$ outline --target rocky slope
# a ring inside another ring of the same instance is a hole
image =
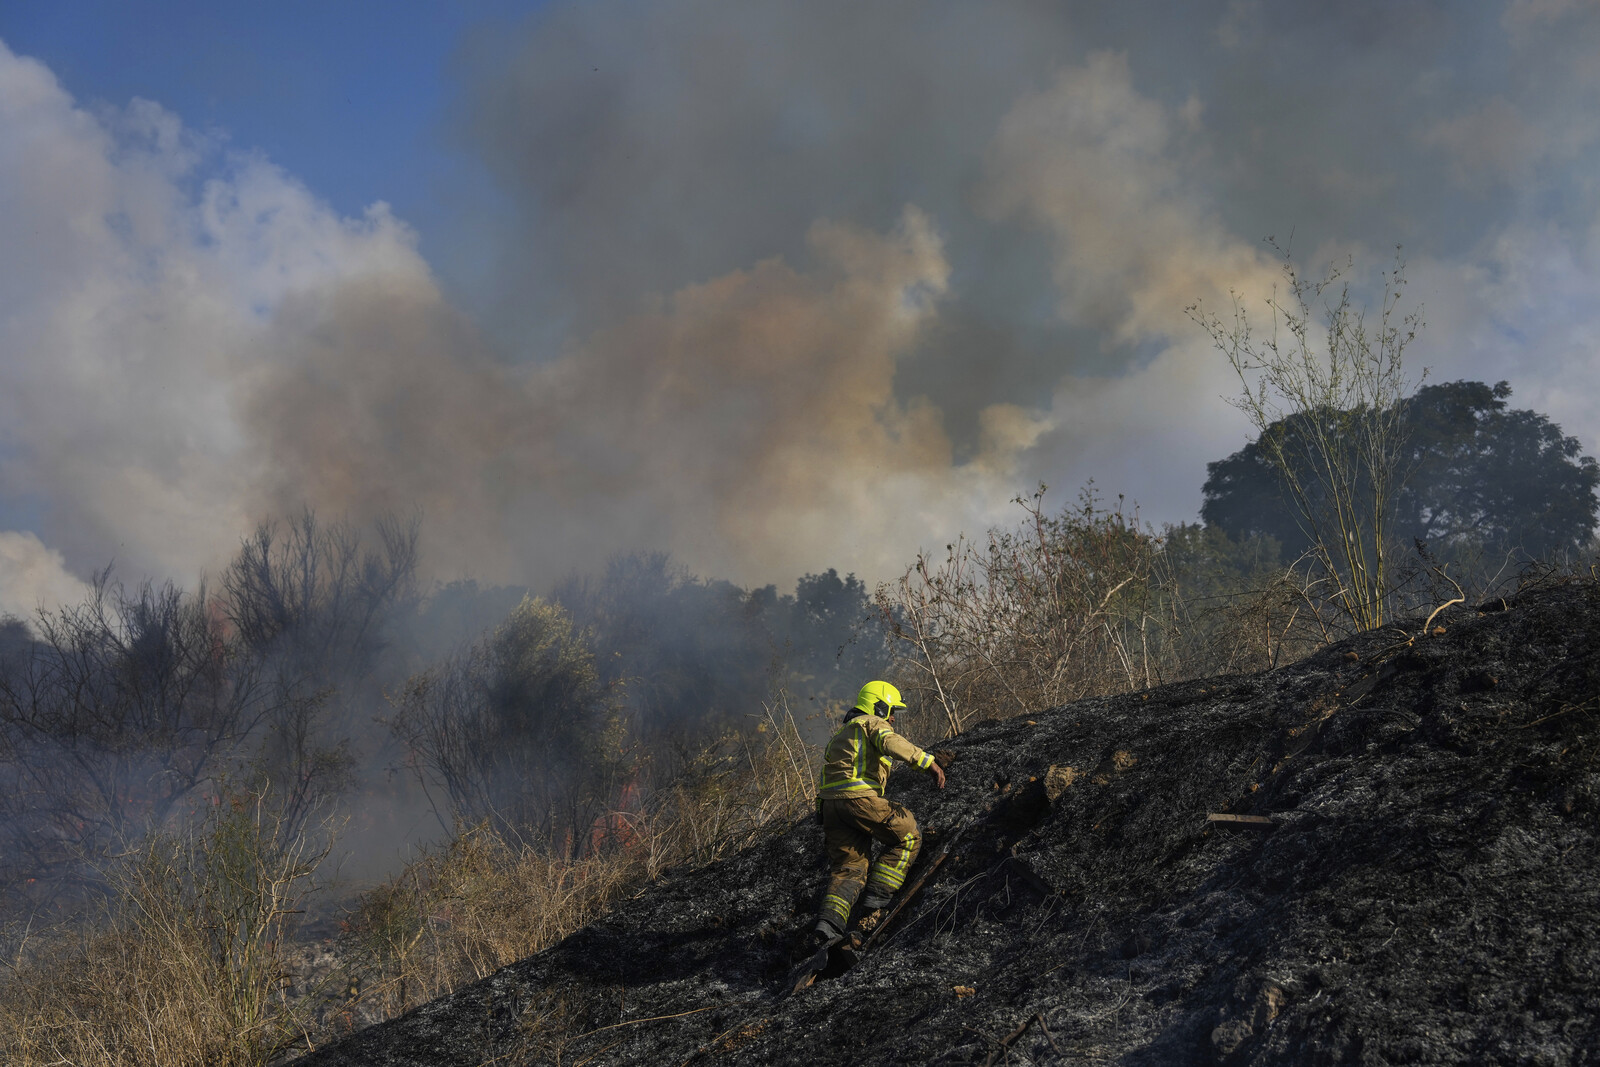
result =
[[[788,999],[779,995],[797,936],[809,923],[825,866],[817,828],[799,824],[732,859],[659,882],[579,934],[482,982],[300,1060],[299,1065],[661,1064],[1284,1063],[1579,1063],[1600,1060],[1600,591],[1577,583],[1525,593],[1493,613],[1452,608],[1423,636],[1420,621],[1352,640],[1276,672],[1175,685],[976,726],[959,740],[947,790],[902,769],[893,785],[933,837],[979,816],[886,938],[855,967]],[[1208,812],[1270,816],[1271,828],[1229,828],[1207,821]]]

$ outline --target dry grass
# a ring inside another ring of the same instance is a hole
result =
[[[0,984],[0,1061],[11,1067],[264,1067],[312,1044],[331,987],[358,988],[368,1016],[390,1017],[537,951],[593,920],[615,901],[674,865],[705,863],[746,844],[809,809],[814,799],[815,756],[781,702],[749,739],[729,738],[696,760],[685,775],[636,810],[615,812],[595,824],[591,846],[580,859],[509,839],[486,824],[469,829],[365,896],[349,924],[345,969],[327,991],[294,987],[292,924],[326,849],[312,848],[308,834],[291,832],[262,797],[245,797],[217,806],[187,835],[157,835],[106,869],[107,901],[96,919],[15,936]]]
[[[591,921],[636,880],[636,865],[620,852],[574,861],[552,857],[543,849],[511,843],[485,823],[463,831],[445,846],[408,866],[400,875],[365,895],[350,923],[353,971],[361,978],[362,996],[387,1018],[493,972],[544,947]]]
[[[1276,545],[1237,546],[1195,527],[1172,527],[1160,535],[1120,509],[1105,509],[1087,492],[1078,506],[1053,516],[1042,509],[1043,487],[1030,498],[1018,498],[1026,516],[1016,529],[992,529],[983,543],[962,538],[948,546],[943,561],[922,554],[898,582],[880,585],[876,601],[897,647],[896,675],[921,711],[919,726],[956,734],[974,718],[1022,714],[1089,696],[1140,689],[1175,680],[1271,666],[1326,639],[1317,602],[1294,572],[1268,561]]]
[[[261,1067],[298,1042],[307,1030],[302,1003],[285,996],[287,934],[324,851],[312,847],[306,834],[290,832],[261,797],[238,797],[215,808],[189,835],[158,835],[108,869],[109,901],[100,920],[19,940],[0,985],[0,1059],[13,1067],[112,1067]]]
[[[444,847],[423,856],[390,881],[366,894],[348,924],[349,963],[367,1002],[381,1017],[392,1017],[538,951],[591,922],[615,902],[676,865],[700,866],[738,849],[810,810],[815,800],[816,752],[805,741],[783,701],[769,709],[753,740],[730,737],[702,754],[675,783],[650,798],[639,810],[612,812],[595,827],[592,848],[576,861],[537,845],[512,841],[487,822],[463,830]]]

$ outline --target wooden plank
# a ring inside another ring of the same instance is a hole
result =
[[[1276,825],[1270,817],[1221,813],[1207,813],[1208,823],[1223,826],[1269,829]]]

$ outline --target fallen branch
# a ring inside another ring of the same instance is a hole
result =
[[[985,808],[983,812],[973,814],[963,821],[941,846],[941,850],[928,867],[911,885],[900,893],[898,900],[893,908],[866,940],[859,951],[859,955],[863,956],[876,940],[890,925],[907,903],[911,900],[951,853],[951,849],[978,817],[989,809]]]
[[[1046,1038],[1052,1049],[1059,1055],[1064,1055],[1056,1044],[1046,1025],[1041,1013],[1036,1013],[1034,1017],[1037,1021],[1041,1030]]]
[[[1042,1018],[1038,1012],[1027,1019],[1013,1031],[998,1041],[999,1047],[992,1051],[986,1059],[984,1067],[992,1067],[997,1061],[997,1057],[1005,1055],[1008,1051],[1011,1044],[1021,1037],[1036,1020],[1042,1023]]]

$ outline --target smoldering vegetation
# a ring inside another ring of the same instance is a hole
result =
[[[884,641],[862,582],[833,572],[800,578],[794,595],[695,578],[659,554],[619,557],[600,575],[569,580],[541,598],[520,587],[485,587],[468,580],[420,591],[416,526],[385,520],[364,531],[306,512],[290,523],[263,523],[218,578],[187,591],[170,582],[126,587],[109,570],[97,576],[89,600],[3,623],[0,686],[4,709],[4,888],[12,893],[34,883],[61,900],[61,887],[94,880],[83,859],[116,850],[231,791],[266,795],[294,826],[339,796],[383,797],[385,779],[405,775],[443,789],[433,813],[444,823],[493,817],[580,855],[586,828],[624,778],[635,792],[678,776],[712,738],[749,731],[779,690],[809,703],[838,701],[867,663],[881,662]],[[568,768],[610,783],[562,784]],[[612,781],[598,768],[607,759],[618,761]]]
[[[751,810],[729,774],[773,763],[763,740],[781,739],[795,755],[780,768],[799,797],[809,770],[801,750],[864,670],[882,663],[885,641],[863,583],[833,571],[801,577],[792,593],[695,577],[658,554],[615,558],[602,574],[572,578],[544,594],[465,581],[420,589],[417,524],[385,519],[363,529],[306,513],[253,530],[221,573],[188,591],[171,582],[125,585],[109,570],[96,576],[90,598],[0,628],[0,894],[8,950],[1,1044],[10,1062],[262,1063],[329,1027],[378,1017],[503,964],[565,933],[619,891],[684,856],[717,854],[735,822],[756,826],[780,812]],[[316,948],[344,926],[337,968],[318,967]],[[452,916],[442,939],[425,936],[441,912]]]
[[[864,679],[893,677],[911,700],[899,727],[921,743],[973,736],[975,723],[1244,675],[1325,659],[1338,641],[1375,640],[1333,555],[1296,551],[1266,531],[1293,522],[1294,499],[1241,475],[1257,469],[1260,442],[1214,465],[1205,493],[1216,514],[1254,516],[1233,537],[1221,522],[1153,528],[1089,488],[1058,511],[1044,487],[1017,499],[1018,521],[922,555],[876,589],[835,570],[801,576],[790,593],[690,575],[661,554],[630,555],[541,591],[461,582],[420,589],[418,526],[389,518],[362,529],[305,513],[257,527],[219,575],[188,592],[171,583],[127,586],[103,572],[85,600],[0,630],[0,765],[8,973],[0,981],[0,1045],[13,1063],[271,1064],[448,995],[567,938],[667,877],[773,852],[813,804],[818,743]],[[1541,415],[1504,410],[1509,389],[1459,383],[1408,399],[1415,481],[1393,501],[1392,529],[1415,534],[1408,555],[1392,544],[1381,606],[1413,639],[1466,604],[1503,605],[1521,588],[1592,576],[1597,466]],[[1493,455],[1518,486],[1558,486],[1532,524],[1516,524],[1528,501],[1450,457]],[[807,888],[791,899],[787,925],[803,924]],[[1524,550],[1516,530],[1536,531],[1540,554]]]
[[[476,1067],[483,1064],[1075,1064],[1591,1063],[1600,1040],[1596,1023],[1597,777],[1600,588],[1593,579],[1540,575],[1506,598],[1399,619],[1271,671],[1176,683],[973,724],[956,740],[946,790],[915,774],[891,779],[890,793],[917,811],[933,850],[953,853],[853,968],[834,967],[807,990],[785,997],[796,941],[810,927],[826,861],[815,825],[789,822],[750,848],[703,869],[680,871],[559,944],[403,1017],[310,1055],[315,1067]],[[1208,812],[1255,818],[1266,825],[1228,827],[1208,820]]]

